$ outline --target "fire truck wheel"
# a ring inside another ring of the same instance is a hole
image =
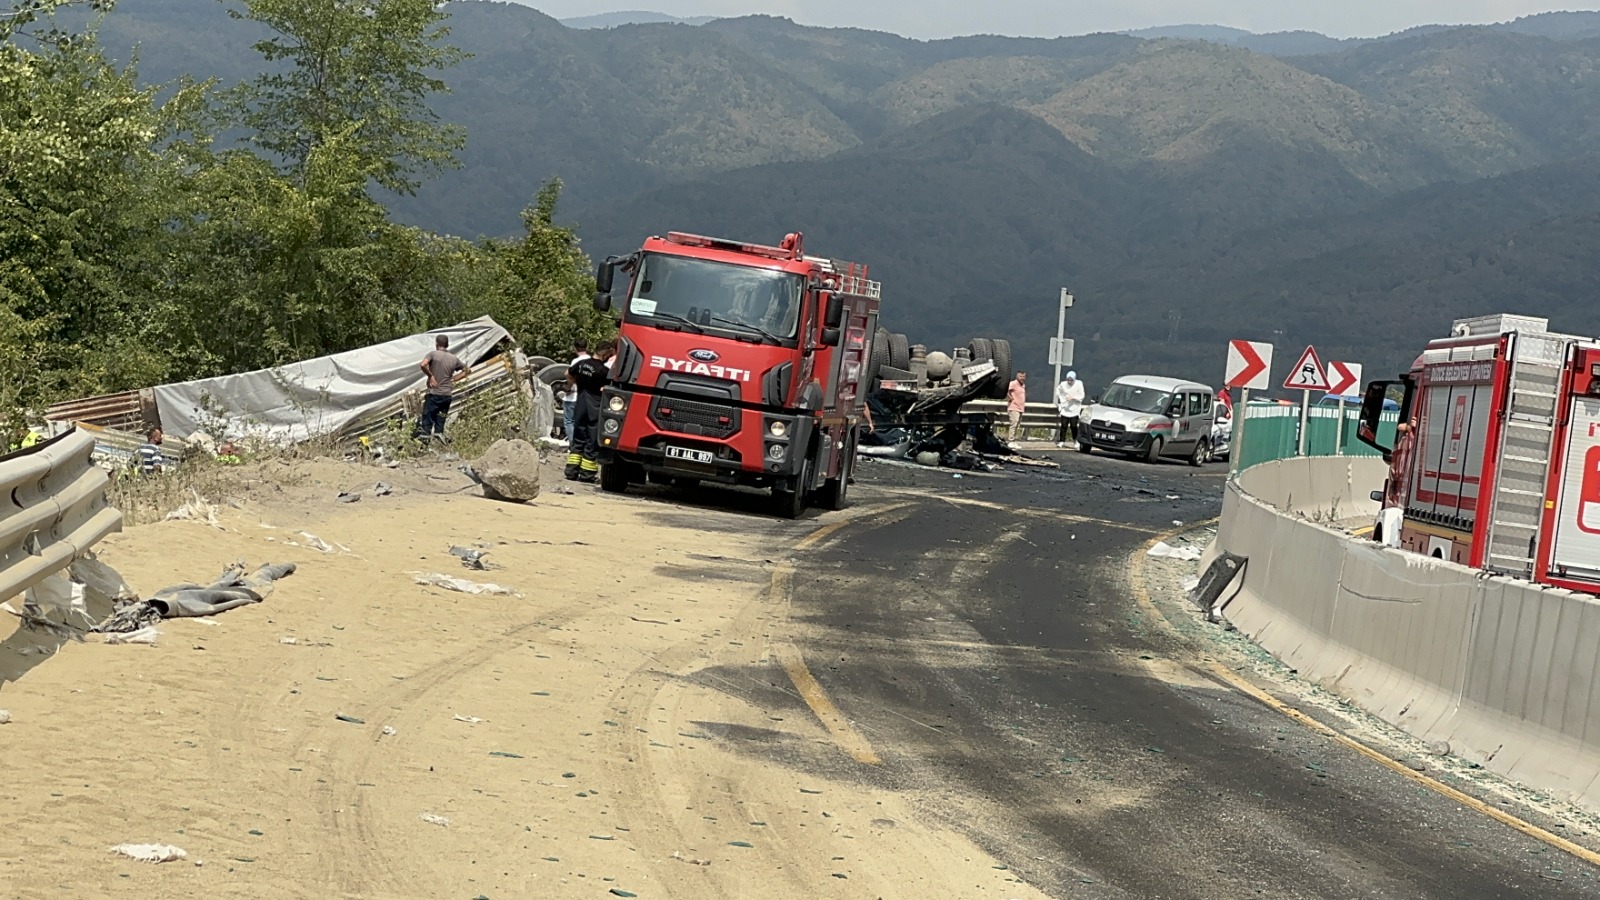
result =
[[[1159,461],[1164,446],[1161,437],[1152,438],[1151,443],[1145,452],[1143,458],[1145,462],[1151,463],[1155,463]]]
[[[1203,439],[1197,443],[1188,460],[1189,464],[1194,467],[1200,467],[1210,460],[1209,440]]]
[[[629,476],[627,464],[620,462],[611,462],[601,466],[599,479],[602,490],[609,493],[624,493],[629,485]]]
[[[832,511],[840,511],[848,507],[848,487],[853,474],[854,447],[852,438],[851,444],[846,447],[839,477],[827,481],[819,491],[817,497],[817,506]]]
[[[777,514],[782,518],[798,519],[804,511],[807,497],[807,487],[811,482],[813,470],[813,461],[808,457],[803,464],[800,479],[784,488],[774,487],[773,497]]]
[[[892,332],[888,337],[889,363],[891,367],[904,370],[909,369],[911,357],[909,341],[906,335]]]

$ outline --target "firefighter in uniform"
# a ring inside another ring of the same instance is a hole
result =
[[[607,341],[598,346],[593,357],[575,362],[568,367],[569,388],[576,392],[577,399],[574,420],[574,433],[571,437],[565,475],[567,479],[583,482],[594,482],[598,476],[598,429],[600,417],[602,392],[609,379],[608,361],[614,352],[615,342]]]

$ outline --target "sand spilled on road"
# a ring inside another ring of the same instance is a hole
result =
[[[612,897],[1017,897],[1038,896],[962,837],[917,818],[912,800],[872,786],[872,773],[839,750],[784,679],[773,648],[792,638],[783,602],[768,591],[773,566],[822,520],[793,523],[660,499],[608,498],[587,488],[517,507],[474,498],[454,472],[415,477],[424,489],[336,505],[331,488],[369,484],[385,470],[325,465],[300,493],[252,490],[253,501],[221,513],[222,530],[183,520],[134,528],[105,542],[100,553],[143,595],[174,582],[206,581],[234,561],[298,563],[300,569],[263,603],[206,620],[167,621],[155,647],[72,642],[53,654],[24,654],[32,638],[0,622],[0,703],[15,719],[0,729],[6,759],[0,881],[16,897]],[[436,572],[509,586],[522,596],[471,596],[413,584],[412,572]],[[157,865],[116,858],[107,848],[128,841],[182,846],[188,860]],[[465,570],[449,545],[487,545],[494,571]],[[302,529],[350,550],[326,555],[305,546]]]

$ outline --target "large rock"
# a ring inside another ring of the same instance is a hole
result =
[[[487,498],[512,502],[526,502],[538,498],[540,491],[540,453],[531,443],[518,439],[500,439],[493,444],[473,467]]]

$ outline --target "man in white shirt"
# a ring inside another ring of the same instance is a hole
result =
[[[1058,409],[1059,427],[1057,447],[1064,448],[1077,443],[1077,431],[1085,397],[1085,388],[1077,378],[1075,371],[1069,371],[1056,388],[1055,401]]]
[[[568,382],[562,381],[559,396],[563,409],[563,437],[570,443],[574,434],[577,397],[577,392],[569,386]],[[590,357],[587,340],[580,336],[573,341],[573,353],[570,365]]]

